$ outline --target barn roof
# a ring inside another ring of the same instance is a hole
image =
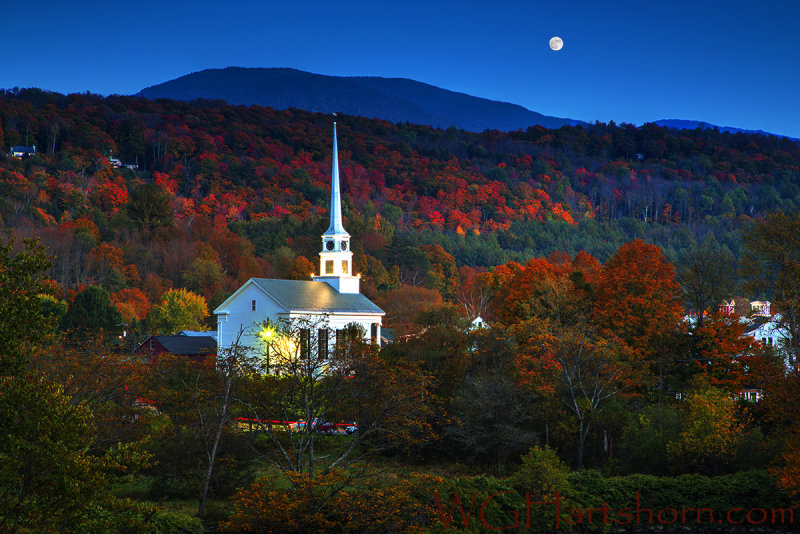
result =
[[[212,354],[216,352],[217,346],[216,340],[210,336],[190,336],[177,335],[173,336],[154,336],[154,338],[172,354],[181,355],[193,355]]]

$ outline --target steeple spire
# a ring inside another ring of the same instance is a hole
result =
[[[333,145],[332,168],[332,181],[330,211],[330,224],[324,235],[337,236],[350,236],[343,227],[342,220],[340,186],[338,160],[338,153],[336,127],[336,121],[333,124]]]
[[[320,253],[320,263],[319,276],[313,276],[313,280],[326,282],[340,293],[359,293],[360,283],[360,275],[353,275],[352,254],[350,247],[350,236],[343,227],[342,220],[340,187],[338,163],[338,152],[336,130],[336,125],[334,121],[333,142],[332,175],[330,214],[330,225],[322,236],[322,249]]]

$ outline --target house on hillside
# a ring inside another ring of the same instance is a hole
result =
[[[740,321],[746,325],[744,335],[751,337],[761,342],[766,346],[779,349],[783,347],[785,336],[780,324],[781,318],[778,314],[771,314],[771,301],[750,301],[740,297],[722,301],[719,308],[723,313],[734,314],[740,316]]]
[[[356,274],[349,235],[343,227],[341,205],[336,126],[334,122],[333,133],[332,184],[330,204],[330,225],[323,235],[319,257],[319,274],[310,280],[284,280],[260,278],[251,278],[213,311],[217,315],[219,349],[223,350],[233,347],[236,343],[256,354],[268,355],[269,332],[264,332],[259,325],[267,321],[273,324],[289,321],[302,321],[310,326],[301,332],[305,342],[320,347],[320,358],[328,354],[328,347],[337,343],[338,335],[347,325],[354,323],[362,326],[366,338],[375,343],[380,343],[382,319],[385,313],[360,292],[360,275]]]
[[[19,158],[26,158],[32,156],[36,154],[36,147],[34,144],[32,147],[22,146],[12,146],[8,156]]]
[[[216,360],[217,344],[213,336],[195,336],[173,335],[171,336],[150,336],[134,350],[134,354],[140,356],[143,362],[152,364],[161,356],[165,354],[184,357],[194,363],[200,364]]]
[[[755,340],[760,341],[766,346],[779,348],[783,346],[784,338],[784,334],[779,324],[780,316],[754,316],[748,322],[744,335],[754,338]]]

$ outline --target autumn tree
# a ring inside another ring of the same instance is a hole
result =
[[[581,277],[571,277],[566,272],[558,276],[550,275],[541,280],[527,303],[528,319],[514,325],[512,329],[520,343],[517,365],[522,383],[535,390],[550,392],[574,418],[577,447],[576,465],[583,468],[586,439],[595,420],[613,398],[629,387],[639,370],[628,348],[614,336],[608,336],[593,322],[593,304],[590,289],[583,282]]]
[[[201,296],[185,289],[174,289],[166,292],[158,305],[152,307],[149,317],[150,324],[154,330],[162,334],[173,334],[182,330],[200,330],[204,321],[208,314],[208,307],[205,299]]]
[[[739,320],[738,316],[715,311],[708,314],[702,326],[693,328],[695,365],[702,371],[710,385],[736,395],[740,394],[745,386],[753,382],[753,377],[751,371],[754,359],[763,358],[765,348],[760,342],[745,334],[747,325]]]
[[[683,313],[680,289],[675,277],[675,271],[658,247],[636,240],[622,246],[604,265],[598,277],[595,296],[594,317],[604,335],[618,337],[632,349],[636,357],[649,365],[653,374],[660,377],[660,391],[664,388],[662,360],[673,354],[675,340],[681,329]]]
[[[788,445],[781,456],[781,464],[774,466],[769,470],[777,477],[777,485],[789,494],[796,505],[800,500],[800,447],[796,436]]]
[[[151,304],[149,300],[142,290],[135,288],[125,288],[111,295],[110,298],[111,303],[121,314],[123,322],[130,325],[137,321],[141,321],[145,319],[151,308]]]
[[[429,274],[429,285],[439,291],[445,299],[453,300],[457,297],[459,288],[459,281],[458,272],[454,258],[439,245],[426,245],[419,249],[427,254],[431,264],[431,270]]]
[[[125,284],[125,278],[123,270],[124,260],[123,252],[116,247],[106,244],[101,244],[89,251],[88,258],[88,262],[97,284],[112,292],[120,290]]]
[[[387,313],[387,326],[396,330],[398,336],[414,332],[414,319],[418,313],[434,309],[442,305],[443,300],[440,294],[433,290],[422,287],[406,286],[401,286],[386,292],[378,298],[377,303]]]
[[[738,413],[735,403],[728,392],[708,385],[702,380],[697,382],[695,388],[688,396],[683,406],[686,414],[683,428],[677,441],[668,444],[668,452],[672,455],[679,457],[683,466],[690,466],[712,474],[720,474],[734,459],[737,446],[745,432],[745,426]]]
[[[780,211],[769,215],[761,221],[754,222],[752,227],[744,235],[745,248],[742,263],[743,274],[747,277],[751,291],[766,295],[771,295],[772,308],[776,313],[775,317],[786,338],[785,349],[789,357],[789,365],[797,365],[800,360],[800,213],[787,214]]]
[[[481,317],[486,319],[489,306],[493,296],[493,292],[491,288],[491,274],[479,272],[468,266],[462,266],[459,270],[459,291],[457,297],[457,301],[464,310],[469,318],[474,318]]]
[[[313,263],[303,256],[296,256],[294,259],[286,274],[286,278],[292,280],[310,280],[314,274],[315,270]]]

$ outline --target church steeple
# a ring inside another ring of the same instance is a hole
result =
[[[316,281],[325,281],[341,293],[360,293],[360,275],[352,276],[352,253],[350,249],[350,235],[344,230],[342,222],[341,202],[336,125],[334,121],[333,136],[332,178],[330,210],[330,223],[328,228],[322,236],[322,249],[320,253],[320,275],[312,278]]]
[[[341,202],[340,185],[338,159],[337,134],[336,133],[336,124],[334,121],[333,126],[333,145],[332,168],[332,179],[330,209],[330,224],[324,235],[335,236],[350,236],[343,227],[342,221]]]

